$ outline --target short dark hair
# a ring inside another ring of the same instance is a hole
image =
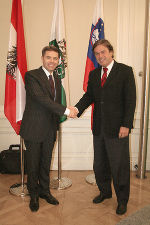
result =
[[[113,47],[109,41],[105,39],[100,39],[102,40],[97,40],[94,44],[92,48],[92,49],[94,53],[94,49],[99,45],[102,45],[106,47],[109,51],[110,52],[111,51],[113,53],[112,58],[114,58],[114,51]]]
[[[45,46],[42,50],[42,56],[44,56],[47,50],[48,51],[53,51],[58,53],[58,57],[60,58],[60,53],[58,48],[53,45],[49,45],[51,46]]]

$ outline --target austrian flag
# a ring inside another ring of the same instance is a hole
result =
[[[26,54],[25,47],[24,31],[23,24],[22,9],[21,0],[13,0],[12,5],[11,21],[10,30],[9,45],[7,57],[6,77],[5,90],[5,96],[4,111],[5,115],[14,129],[17,134],[19,134],[21,121],[22,119],[23,114],[25,105],[25,94],[24,79],[25,73],[27,70]]]

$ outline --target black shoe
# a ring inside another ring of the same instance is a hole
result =
[[[41,194],[40,197],[41,198],[45,199],[49,204],[58,205],[59,203],[57,199],[50,194],[49,193],[47,194]]]
[[[38,211],[39,207],[39,199],[36,195],[36,197],[31,196],[30,202],[29,206],[32,212],[34,212]]]
[[[120,203],[119,205],[118,203],[118,206],[116,210],[116,214],[123,215],[127,210],[127,204]]]
[[[107,194],[99,193],[101,194],[97,196],[93,199],[93,203],[97,204],[102,202],[106,199],[112,198],[112,194],[110,193],[111,194]]]

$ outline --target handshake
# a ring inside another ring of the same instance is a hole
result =
[[[77,115],[79,112],[77,108],[72,106],[68,106],[70,107],[66,107],[70,110],[70,112],[68,116],[69,118],[73,118],[77,117]]]

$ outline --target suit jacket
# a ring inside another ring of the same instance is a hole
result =
[[[134,77],[133,73],[132,68],[126,65],[119,63],[115,62],[104,85],[102,89],[101,84],[101,71],[102,67],[96,69],[90,72],[88,84],[87,91],[79,101],[76,105],[79,111],[79,117],[87,107],[93,103],[94,103],[93,120],[93,128],[92,130],[94,135],[99,135],[102,128],[105,134],[109,137],[118,137],[120,127],[122,126],[130,129],[133,127],[133,123],[136,101],[136,90]]]
[[[62,116],[64,114],[66,107],[60,104],[61,96],[61,78],[60,80],[55,72],[54,74],[56,93],[56,100],[54,101],[51,93],[49,81],[45,73],[42,68],[41,66],[39,69],[32,70],[27,72],[25,75],[26,102],[26,104],[21,125],[20,134],[25,140],[36,142],[41,142],[49,135],[54,131],[55,132],[58,128],[59,120],[59,116]]]

